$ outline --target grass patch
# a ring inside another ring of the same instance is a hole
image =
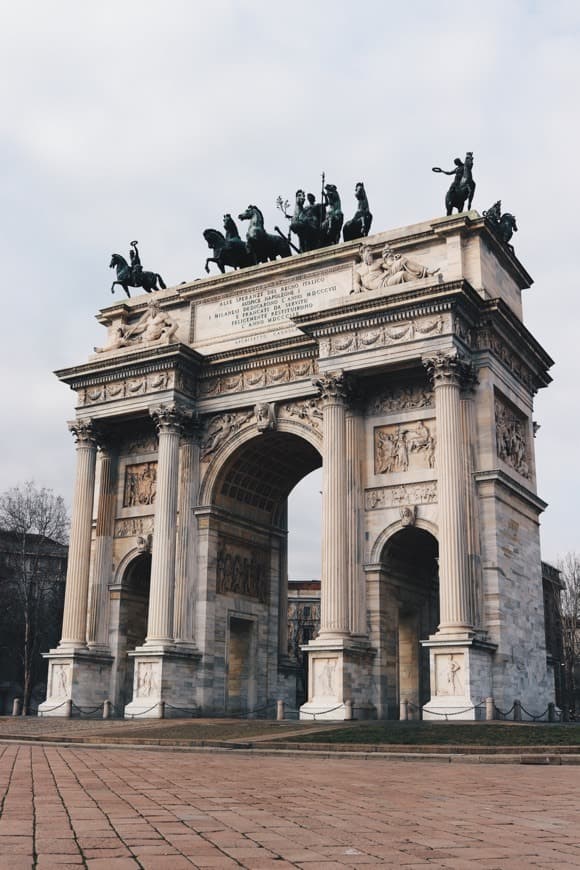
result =
[[[575,724],[479,723],[437,723],[423,722],[411,723],[389,722],[369,722],[341,728],[332,727],[312,733],[285,738],[288,742],[309,743],[380,745],[445,746],[562,746],[578,747],[580,743],[580,725]]]

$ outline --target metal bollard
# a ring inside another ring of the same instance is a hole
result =
[[[111,718],[112,708],[112,702],[108,699],[104,701],[103,708],[103,719],[107,719]]]
[[[277,702],[276,717],[277,721],[283,721],[285,717],[285,704],[284,700],[279,699]]]
[[[408,721],[409,717],[409,708],[408,710],[409,703],[407,698],[400,700],[400,721]]]
[[[522,716],[521,701],[518,699],[514,700],[513,721],[522,721]]]
[[[487,697],[485,700],[485,715],[486,721],[493,721],[495,718],[495,702],[493,697]]]
[[[160,719],[164,719],[165,717],[165,702],[161,700],[158,704],[158,718]]]
[[[72,699],[67,699],[64,703],[64,709],[63,716],[66,718],[71,718],[72,716]]]
[[[548,705],[548,721],[554,723],[556,720],[555,703],[551,701]]]
[[[353,719],[353,703],[351,699],[347,699],[344,703],[345,707],[345,720],[349,721]]]
[[[13,701],[12,716],[20,716],[22,711],[22,698],[14,698]]]

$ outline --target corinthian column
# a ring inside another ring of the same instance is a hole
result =
[[[70,535],[62,635],[59,647],[74,649],[86,646],[86,624],[89,580],[93,501],[94,495],[96,455],[97,446],[94,429],[90,420],[69,422],[69,428],[76,440],[77,462]]]
[[[360,395],[354,401],[350,401],[346,409],[346,460],[347,544],[349,602],[349,614],[350,630],[353,635],[366,635],[366,579],[361,570],[361,529],[362,475],[360,449],[360,444],[364,443],[364,434],[362,430],[361,407]]]
[[[346,459],[346,385],[344,372],[325,375],[312,382],[318,387],[322,399],[324,456],[323,462],[322,539],[321,618],[320,638],[340,638],[349,636],[348,538],[347,533],[348,516],[347,511]]]
[[[440,621],[438,632],[443,635],[462,636],[473,631],[470,603],[469,576],[467,561],[467,543],[465,466],[462,457],[462,425],[460,401],[460,384],[465,365],[456,352],[439,353],[424,362],[432,379],[435,393],[437,434],[436,461],[438,474]]]
[[[466,519],[468,558],[468,577],[470,596],[470,618],[475,628],[481,628],[482,610],[482,576],[479,513],[478,500],[474,481],[476,432],[475,409],[475,393],[478,383],[475,371],[470,367],[466,370],[462,385],[461,404],[463,439],[464,476],[466,489]]]
[[[176,641],[187,644],[193,644],[194,583],[197,579],[197,539],[193,526],[193,516],[192,509],[196,506],[200,479],[200,460],[199,433],[194,423],[190,423],[185,429],[181,445],[179,498],[178,500],[179,520],[177,543],[175,585],[174,636]]]
[[[87,625],[87,640],[89,648],[108,652],[108,627],[107,588],[111,573],[113,542],[113,528],[115,507],[116,465],[116,455],[111,449],[110,445],[100,438],[99,453],[99,483],[95,546],[91,577]]]
[[[149,409],[158,430],[159,441],[156,496],[155,500],[154,531],[152,554],[151,577],[146,645],[155,645],[173,642],[173,621],[176,549],[177,508],[178,504],[178,480],[180,440],[182,429],[182,415],[173,407],[161,407]]]

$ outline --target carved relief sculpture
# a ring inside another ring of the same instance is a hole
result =
[[[375,474],[401,472],[423,468],[434,468],[435,460],[435,437],[424,421],[413,423],[379,427],[375,428]],[[430,421],[430,427],[434,428],[434,422]]]
[[[161,311],[159,300],[153,299],[148,302],[147,310],[133,326],[120,325],[114,328],[110,342],[106,346],[93,348],[96,353],[107,352],[136,344],[170,343],[176,341],[176,333],[179,325],[166,312]]]
[[[262,432],[267,430],[276,428],[276,423],[275,404],[263,402],[261,403],[257,403],[254,408],[254,413],[258,430]]]
[[[216,590],[217,594],[233,593],[257,599],[261,603],[266,604],[268,600],[268,594],[267,559],[265,554],[256,550],[249,550],[230,543],[226,543],[222,541],[218,549],[216,569]]]
[[[314,399],[310,399],[305,401],[288,403],[281,408],[278,417],[297,418],[302,422],[306,423],[311,427],[319,430],[320,428],[323,415],[319,405],[319,400]]]
[[[371,510],[386,508],[398,507],[410,502],[417,504],[431,504],[437,502],[437,484],[433,482],[399,485],[388,487],[379,487],[366,490],[365,495],[365,510]]]
[[[526,478],[530,478],[529,454],[527,440],[527,419],[513,410],[496,396],[495,405],[496,431],[496,442],[498,457],[520,474]]]
[[[155,499],[156,492],[157,462],[149,462],[126,466],[123,503],[123,507],[134,507],[153,504]]]
[[[201,443],[201,461],[208,461],[216,450],[232,436],[238,432],[244,424],[250,421],[254,416],[254,409],[245,411],[220,414],[210,417],[206,425],[204,436]]]
[[[368,246],[363,246],[360,251],[361,263],[354,270],[354,285],[351,293],[361,292],[365,290],[375,290],[431,277],[439,273],[441,267],[429,268],[402,254],[394,251],[388,245],[384,248],[380,258],[375,259],[372,249]]]
[[[394,387],[386,391],[381,395],[373,399],[368,408],[368,414],[393,413],[420,408],[432,408],[434,403],[433,392],[427,385],[414,384],[402,387]]]

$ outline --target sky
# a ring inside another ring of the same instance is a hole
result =
[[[290,200],[298,186],[318,191],[321,171],[339,187],[347,219],[354,205],[354,182],[364,180],[377,232],[442,215],[446,181],[429,170],[435,165],[452,168],[453,158],[474,151],[475,207],[481,212],[498,199],[517,217],[516,254],[536,281],[524,294],[525,323],[554,359],[553,384],[536,398],[538,494],[550,504],[541,521],[543,557],[552,562],[569,550],[579,550],[576,494],[580,491],[578,369],[580,315],[577,157],[580,152],[580,5],[576,2],[396,2],[238,0],[139,2],[3,2],[0,38],[0,188],[2,199],[0,245],[4,323],[0,353],[3,413],[0,492],[31,478],[71,500],[75,449],[65,421],[74,417],[73,394],[52,375],[53,370],[85,361],[104,333],[93,316],[111,302],[109,260],[113,251],[127,255],[129,240],[138,238],[144,267],[160,272],[169,286],[201,275],[208,251],[201,231],[220,226],[223,212],[236,214],[253,201],[262,208],[268,229],[281,220],[274,203],[279,194]],[[290,577],[318,575],[318,520],[319,476],[297,489],[290,508]]]

